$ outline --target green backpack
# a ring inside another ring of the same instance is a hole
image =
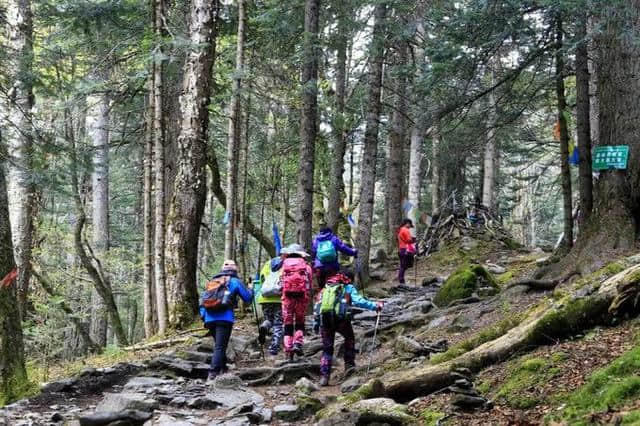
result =
[[[337,259],[337,253],[334,245],[331,240],[326,240],[324,241],[319,241],[316,252],[316,256],[319,261],[324,264],[334,263]]]
[[[324,316],[331,316],[338,319],[345,319],[349,317],[350,309],[349,310],[348,294],[345,294],[345,286],[341,283],[331,285],[329,284],[323,289],[320,304],[320,314]]]

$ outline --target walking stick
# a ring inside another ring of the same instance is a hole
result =
[[[263,360],[265,360],[265,356],[263,347],[264,341],[265,340],[260,338],[260,327],[257,310],[255,293],[252,301],[253,305],[253,310],[257,328],[258,334],[258,343],[259,341],[261,355]]]
[[[365,377],[368,377],[370,368],[371,366],[373,356],[373,352],[375,348],[375,340],[377,335],[377,331],[380,319],[380,311],[378,311],[377,314],[376,321],[374,329],[374,333],[372,341],[368,364]]]

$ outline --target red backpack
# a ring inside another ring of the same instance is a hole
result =
[[[282,289],[285,296],[294,297],[299,297],[307,295],[311,286],[311,277],[309,273],[308,266],[303,258],[288,258],[283,261],[281,276]]]

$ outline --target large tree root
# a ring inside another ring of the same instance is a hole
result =
[[[499,338],[484,344],[450,361],[436,365],[429,365],[400,372],[389,372],[380,379],[384,385],[384,395],[400,402],[409,401],[416,397],[426,395],[451,384],[454,380],[450,372],[455,368],[464,367],[474,371],[478,371],[488,366],[505,359],[517,351],[539,345],[552,343],[559,339],[579,332],[594,325],[609,323],[614,317],[609,311],[609,307],[618,294],[618,287],[627,290],[634,285],[640,293],[640,265],[635,265],[610,278],[598,287],[597,282],[590,288],[582,288],[576,293],[588,295],[583,297],[577,295],[539,312],[533,312],[528,319]]]
[[[236,374],[250,386],[258,386],[278,383],[281,379],[286,383],[292,383],[303,377],[308,377],[313,374],[318,375],[320,370],[320,365],[316,363],[306,363],[286,364],[279,367],[274,367],[250,368],[238,370]]]
[[[554,289],[557,285],[561,284],[569,280],[572,276],[581,274],[578,270],[574,269],[560,277],[550,280],[529,279],[525,279],[513,282],[506,287],[509,288],[521,285],[527,286],[531,289],[536,290],[550,290]]]

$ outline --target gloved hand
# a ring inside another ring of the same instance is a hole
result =
[[[375,312],[380,312],[382,311],[384,306],[384,302],[380,301],[378,302],[377,302],[375,310],[377,311]]]

